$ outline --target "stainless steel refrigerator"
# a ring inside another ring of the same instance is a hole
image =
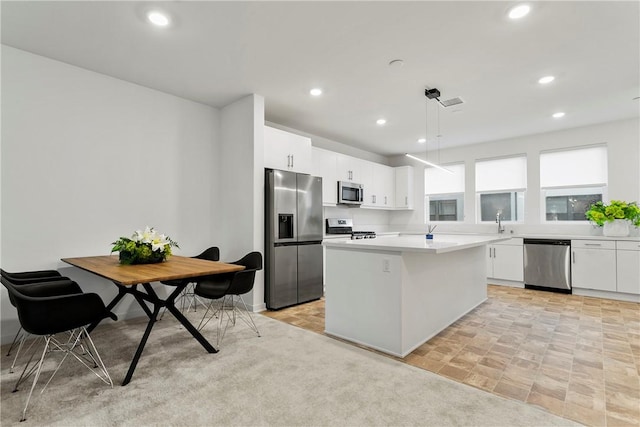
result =
[[[268,309],[277,309],[321,298],[323,293],[323,255],[322,248],[323,226],[322,191],[322,178],[280,170],[265,169],[265,301]]]

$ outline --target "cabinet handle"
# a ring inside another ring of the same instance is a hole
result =
[[[405,206],[408,206],[408,196],[405,196]]]
[[[599,243],[585,243],[585,246],[595,246],[599,247],[603,245]]]
[[[387,205],[387,196],[384,196],[384,204]],[[640,245],[639,246],[640,248]]]
[[[489,258],[492,258],[492,249],[493,248],[489,247]]]
[[[493,251],[493,255],[495,259],[496,257],[496,249],[494,246]]]
[[[291,156],[289,155],[287,155],[287,167],[290,168],[291,166]]]
[[[572,263],[575,264],[576,260],[575,251],[572,251]]]

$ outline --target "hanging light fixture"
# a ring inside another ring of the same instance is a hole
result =
[[[435,88],[433,89],[425,89],[425,95],[427,100],[425,103],[425,140],[427,140],[427,144],[425,145],[425,160],[411,154],[405,153],[405,157],[406,156],[422,163],[428,166],[436,168],[452,174],[454,174],[454,172],[435,163],[430,162],[426,160],[428,157],[428,99],[436,99],[439,103],[440,92]],[[438,162],[439,164],[440,148],[440,113],[438,109],[437,121],[438,119],[437,132],[437,152]]]

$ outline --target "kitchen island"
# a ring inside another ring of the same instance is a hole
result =
[[[424,235],[395,235],[363,240],[324,240],[326,250],[325,309],[325,332],[330,335],[370,347],[395,356],[404,357],[487,299],[485,245],[511,238],[503,235],[456,235],[436,234],[433,240],[427,240]]]

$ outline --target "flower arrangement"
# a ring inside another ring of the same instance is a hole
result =
[[[612,200],[608,206],[600,201],[591,205],[589,209],[585,214],[586,218],[598,225],[601,226],[608,222],[612,222],[617,219],[629,220],[635,227],[640,227],[640,208],[636,202],[628,202],[616,200]]]
[[[131,238],[121,237],[113,243],[112,253],[118,251],[120,263],[127,265],[135,264],[156,263],[166,260],[171,254],[171,247],[179,248],[178,244],[166,235],[162,234],[158,234],[154,228],[147,226],[144,231],[137,230]]]

